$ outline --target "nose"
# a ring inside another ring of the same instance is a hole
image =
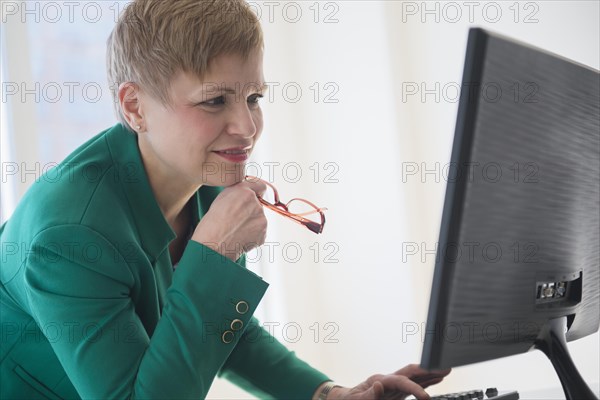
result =
[[[246,138],[251,138],[257,134],[257,123],[253,114],[246,102],[240,102],[240,104],[236,104],[236,107],[233,107],[229,117],[227,131],[230,135],[234,135]]]

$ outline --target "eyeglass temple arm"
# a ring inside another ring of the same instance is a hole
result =
[[[324,215],[320,211],[324,209],[314,210],[316,211],[300,214],[293,214],[287,211],[281,209],[273,205],[259,197],[259,201],[264,205],[273,211],[283,216],[287,217],[300,224],[306,226],[310,230],[316,233],[321,233],[324,222]],[[322,215],[323,223],[318,223],[307,219],[302,217],[301,215],[306,215],[318,212]]]

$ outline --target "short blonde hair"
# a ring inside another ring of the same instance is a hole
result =
[[[171,79],[179,72],[192,73],[202,79],[207,72],[211,61],[216,57],[226,54],[237,54],[246,59],[252,51],[263,47],[263,36],[259,21],[244,0],[134,0],[124,10],[108,39],[107,46],[107,61],[108,79],[114,101],[117,118],[129,128],[122,113],[118,98],[118,86],[124,82],[134,82],[166,105],[170,104],[169,90]]]

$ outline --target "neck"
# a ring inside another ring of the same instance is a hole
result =
[[[139,143],[142,159],[153,193],[164,216],[169,225],[174,228],[179,217],[184,214],[185,208],[189,201],[194,195],[199,188],[199,186],[191,184],[182,180],[180,175],[163,164],[145,148],[144,141],[140,140]]]

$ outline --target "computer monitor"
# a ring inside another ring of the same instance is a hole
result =
[[[427,369],[454,367],[540,349],[546,354],[556,369],[567,398],[596,398],[579,374],[569,354],[566,343],[597,332],[600,321],[600,232],[600,91],[598,71],[547,52],[477,28],[470,30],[454,142],[448,171],[447,186],[421,363]]]

